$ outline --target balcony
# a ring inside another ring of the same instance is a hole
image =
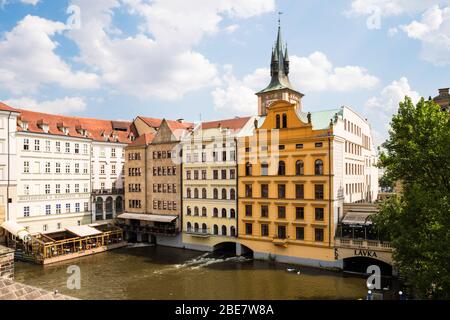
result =
[[[186,230],[186,234],[188,234],[194,237],[205,238],[207,238],[211,236],[210,232],[209,234],[209,229],[201,229],[189,228]]]
[[[285,237],[275,236],[272,241],[273,244],[277,246],[280,246],[286,248],[288,245],[288,239]]]
[[[92,190],[92,195],[123,195],[124,193],[124,188],[118,189],[112,188],[114,189],[98,189]]]
[[[363,239],[341,238],[335,238],[335,245],[336,247],[340,247],[356,249],[381,250],[384,251],[393,251],[393,248],[391,247],[389,242],[376,240]]]

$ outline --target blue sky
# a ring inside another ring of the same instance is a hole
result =
[[[372,124],[377,143],[386,138],[389,119],[402,97],[409,94],[415,101],[421,96],[436,96],[438,88],[450,86],[450,0],[342,0],[338,1],[298,0],[191,0],[95,0],[52,1],[48,0],[0,0],[0,100],[14,106],[42,111],[92,117],[130,120],[138,115],[193,120],[217,119],[255,113],[257,108],[254,93],[268,84],[270,53],[276,34],[278,11],[282,11],[282,32],[291,56],[291,80],[296,88],[305,94],[304,110],[314,111],[348,105],[366,116]],[[76,11],[66,12],[71,5]]]

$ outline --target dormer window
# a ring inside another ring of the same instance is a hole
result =
[[[57,126],[60,131],[64,133],[62,134],[68,135],[69,133],[69,127],[65,126],[65,124],[63,123],[58,123]]]
[[[29,130],[28,129],[28,122],[24,121],[22,121],[21,124],[21,128],[25,131]]]
[[[43,119],[42,119],[37,122],[37,126],[41,129],[46,133],[50,132],[49,131],[49,124]]]

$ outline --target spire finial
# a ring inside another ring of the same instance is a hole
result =
[[[281,15],[284,13],[280,11],[278,13],[278,26],[281,27]]]

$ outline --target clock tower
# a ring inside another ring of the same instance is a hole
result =
[[[260,116],[265,116],[267,113],[267,109],[272,102],[279,100],[285,100],[295,105],[297,110],[301,111],[302,106],[301,101],[303,94],[293,89],[289,79],[289,66],[290,64],[287,46],[282,44],[281,27],[279,23],[277,39],[275,45],[276,46],[272,49],[271,66],[271,82],[265,89],[257,93],[258,99],[258,111]]]

